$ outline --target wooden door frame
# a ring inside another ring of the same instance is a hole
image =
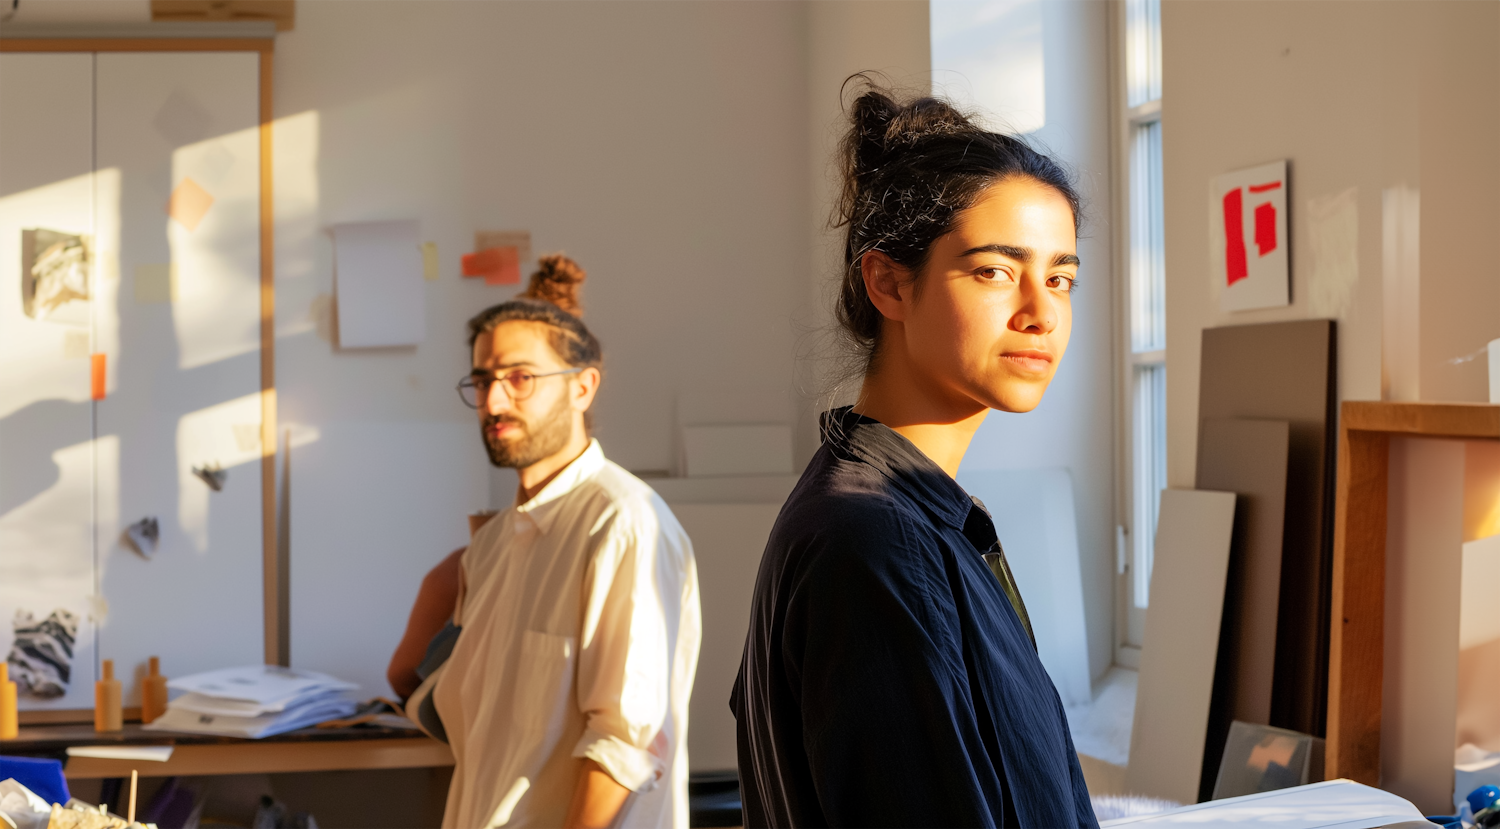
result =
[[[275,34],[267,37],[108,37],[54,38],[0,37],[0,53],[249,52],[258,54],[258,75],[260,162],[260,333],[262,522],[264,656],[266,664],[287,665],[289,660],[289,572],[278,543],[276,484],[277,402],[275,383],[275,322],[273,160],[273,70]],[[75,712],[57,710],[22,712],[23,720],[33,722],[64,721]]]

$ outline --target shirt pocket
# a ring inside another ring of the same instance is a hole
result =
[[[576,648],[575,639],[570,637],[529,630],[523,633],[511,722],[515,733],[525,735],[524,745],[546,751],[561,737],[569,713]]]

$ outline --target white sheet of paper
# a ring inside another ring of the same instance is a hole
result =
[[[174,746],[71,746],[66,749],[68,757],[87,757],[91,758],[159,762],[165,762],[169,760],[174,750]]]
[[[1156,815],[1103,821],[1101,827],[1128,827],[1138,829],[1174,826],[1271,827],[1278,829],[1371,829],[1375,827],[1420,825],[1425,821],[1421,812],[1410,802],[1396,795],[1343,779],[1191,805]]]
[[[333,228],[335,248],[335,283],[340,349],[416,345],[425,338],[424,272],[418,221],[394,221],[338,225]]]
[[[1140,663],[1136,707],[1126,779],[1127,791],[1187,803],[1197,802],[1217,654],[1236,500],[1235,493],[1170,489],[1162,491],[1152,570],[1150,601]]]

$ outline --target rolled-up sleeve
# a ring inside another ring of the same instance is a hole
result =
[[[665,767],[663,747],[656,744],[668,714],[671,667],[666,615],[657,578],[663,544],[658,520],[649,505],[625,503],[610,517],[605,539],[585,574],[577,685],[577,702],[586,722],[585,731],[573,750],[573,756],[594,760],[621,785],[636,792],[650,791]]]

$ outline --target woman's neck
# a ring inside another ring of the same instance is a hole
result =
[[[976,431],[990,410],[968,398],[954,396],[912,370],[910,364],[899,360],[883,360],[879,368],[866,375],[859,400],[853,408],[856,413],[875,419],[905,437],[951,477],[955,476]]]

